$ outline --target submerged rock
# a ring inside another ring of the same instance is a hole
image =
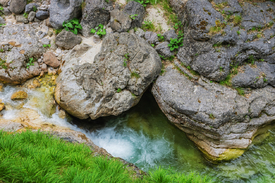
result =
[[[28,96],[28,94],[24,91],[18,91],[14,93],[13,93],[11,97],[12,100],[22,100],[27,98]]]
[[[155,50],[147,43],[136,35],[127,33],[115,33],[113,34],[108,34],[103,40],[101,51],[95,57],[92,63],[89,50],[92,48],[84,44],[76,46],[64,59],[66,63],[61,67],[62,71],[57,80],[57,85],[55,93],[55,97],[58,104],[70,114],[81,119],[91,118],[94,119],[105,116],[114,115],[118,115],[136,105],[144,92],[147,88],[161,71],[161,61]]]

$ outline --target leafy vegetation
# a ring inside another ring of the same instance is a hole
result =
[[[133,71],[132,73],[131,71],[131,77],[140,78],[140,76],[137,72]]]
[[[236,26],[240,24],[242,20],[242,17],[239,15],[235,15],[233,21],[234,26]]]
[[[23,15],[25,19],[26,18],[27,20],[28,16],[28,13],[24,13]]]
[[[159,41],[162,42],[165,40],[163,35],[161,34],[157,34],[158,38]]]
[[[155,26],[154,26],[153,22],[149,21],[144,21],[144,23],[142,25],[142,29],[146,30],[147,31],[154,31],[155,30]]]
[[[98,26],[93,29],[91,29],[91,33],[93,34],[97,33],[96,34],[102,38],[105,34],[106,36],[106,29],[104,29],[104,25],[100,24]]]
[[[170,42],[168,45],[171,51],[177,50],[180,46],[183,46],[183,34],[179,34],[178,37],[179,38],[173,39],[171,37]]]
[[[37,11],[37,7],[36,6],[32,6],[34,7],[32,8],[35,13]]]
[[[130,15],[130,17],[132,20],[136,20],[134,19],[139,15],[137,14],[134,14]]]
[[[211,119],[215,119],[214,115],[212,113],[210,114],[209,115],[210,120]]]
[[[80,29],[81,31],[82,27],[80,24],[78,19],[76,17],[75,19],[71,19],[73,20],[63,22],[63,26],[66,31],[70,31],[74,33],[75,34],[77,34]]]
[[[245,96],[245,93],[243,89],[244,88],[236,88],[236,90],[238,93],[238,94],[243,96],[244,94]]]
[[[0,67],[3,69],[7,69],[6,61],[1,59],[0,57]]]
[[[35,59],[33,58],[29,58],[29,60],[26,65],[27,70],[29,67],[34,65],[34,63]]]
[[[50,48],[51,46],[51,44],[43,44],[43,47],[46,48],[46,47]]]
[[[119,88],[117,89],[117,93],[119,93],[123,90],[120,88]]]
[[[150,4],[150,1],[148,0],[133,0],[139,3],[145,7]]]

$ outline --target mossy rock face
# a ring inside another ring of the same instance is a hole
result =
[[[221,156],[217,157],[212,156],[205,151],[202,151],[207,159],[212,162],[227,161],[229,161],[237,158],[242,155],[245,151],[245,149],[228,149],[224,151],[225,152],[219,155]]]
[[[13,93],[11,97],[12,100],[22,100],[27,98],[28,96],[28,94],[24,91],[18,91],[14,93]]]

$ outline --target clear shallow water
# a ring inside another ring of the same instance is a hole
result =
[[[42,101],[51,97],[49,93],[30,90],[26,90],[29,96],[23,107],[31,108],[38,110],[40,114],[46,122],[51,122],[57,125],[68,127],[74,130],[83,132],[99,146],[104,148],[114,156],[120,157],[136,165],[146,171],[152,169],[157,166],[162,166],[166,168],[171,167],[180,172],[186,173],[193,172],[197,172],[203,175],[208,175],[215,178],[216,182],[275,182],[275,130],[270,127],[269,136],[263,141],[254,145],[243,155],[234,161],[228,162],[224,162],[214,165],[206,161],[195,145],[186,137],[184,133],[172,125],[158,107],[152,95],[148,92],[143,96],[139,104],[135,107],[119,116],[115,117],[100,118],[94,121],[89,120],[83,121],[76,119],[69,123],[67,119],[60,119],[58,116],[58,110],[51,117],[47,116],[47,106]],[[15,109],[5,111],[3,117],[9,119],[19,111],[15,108],[22,103],[9,100],[13,92],[21,88],[10,87],[6,87],[4,92],[0,92],[0,97],[5,103],[9,103]]]

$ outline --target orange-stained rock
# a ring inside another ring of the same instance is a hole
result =
[[[60,63],[54,53],[50,51],[46,52],[44,55],[44,60],[43,58],[44,63],[45,63],[50,66],[56,68],[60,66]]]
[[[23,91],[18,91],[14,93],[13,93],[11,97],[12,100],[22,100],[27,98],[28,96],[29,95],[25,92]]]

